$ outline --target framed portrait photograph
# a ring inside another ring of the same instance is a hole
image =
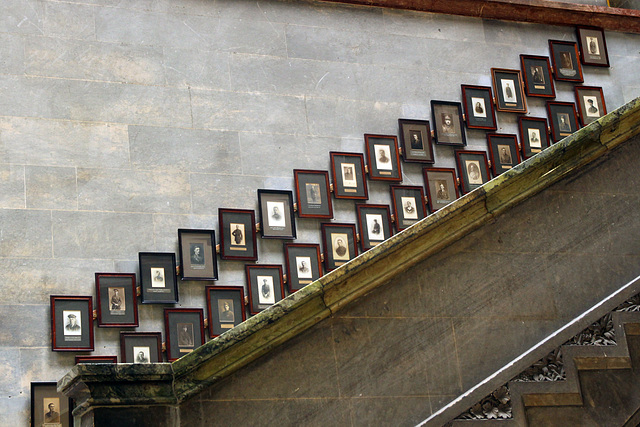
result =
[[[522,72],[524,76],[524,85],[527,96],[555,98],[555,87],[553,81],[550,62],[549,58],[545,56],[527,55],[521,54],[520,57]]]
[[[497,130],[497,124],[491,87],[485,86],[461,85],[462,91],[462,95],[466,117],[467,127],[471,129]]]
[[[581,60],[584,65],[607,67],[610,66],[606,42],[604,32],[601,28],[591,27],[577,27],[577,34]]]
[[[547,103],[547,111],[551,129],[551,134],[554,142],[557,142],[578,130],[579,126],[574,103],[549,101]]]
[[[205,289],[207,301],[207,312],[210,339],[216,337],[233,328],[246,320],[244,291],[242,286],[207,286]]]
[[[483,151],[468,151],[456,150],[455,153],[460,179],[462,193],[465,194],[481,186],[490,180],[489,168],[486,153]]]
[[[499,68],[492,68],[491,71],[494,91],[496,95],[496,109],[501,112],[526,113],[527,109],[526,101],[524,91],[524,86],[520,70],[505,69]]]
[[[432,213],[442,208],[460,197],[455,170],[452,168],[423,168],[423,175],[427,192],[427,196],[429,208]]]
[[[462,109],[462,103],[456,102],[431,100],[431,108],[433,120],[433,127],[436,144],[441,145],[459,146],[462,147],[466,146],[466,139]]]
[[[361,153],[330,152],[331,166],[332,176],[334,189],[333,193],[335,198],[340,199],[355,199],[364,200],[368,199],[368,192],[364,166],[364,157]]]
[[[31,427],[69,427],[73,425],[72,414],[72,402],[70,398],[57,391],[57,382],[30,382],[31,406]]]
[[[161,336],[161,332],[134,332],[122,331],[120,334],[120,339],[121,357],[122,363],[160,363],[163,361]]]
[[[332,202],[330,195],[329,174],[327,171],[309,170],[303,170],[295,169],[294,172],[298,216],[301,218],[314,218],[333,219],[333,214]]]
[[[381,135],[365,134],[365,148],[369,173],[369,178],[373,180],[394,181],[398,182],[402,180],[401,166],[396,136],[388,135]]]
[[[261,265],[245,265],[246,273],[247,287],[249,290],[249,308],[250,314],[256,314],[285,298],[282,265],[275,265],[263,264]]]
[[[296,229],[293,205],[293,192],[284,190],[276,190],[258,189],[258,195],[261,224],[261,238],[296,239]]]
[[[402,156],[405,162],[431,163],[435,163],[430,125],[429,121],[419,120],[399,119],[399,132],[402,149]]]
[[[178,233],[179,251],[181,259],[181,265],[180,272],[181,280],[218,280],[218,269],[217,265],[215,231],[202,229],[178,229]]]
[[[139,325],[138,318],[136,285],[136,279],[135,274],[123,273],[95,273],[95,277],[97,308],[97,318],[99,327],[136,327]]]
[[[170,362],[174,361],[205,343],[204,326],[204,318],[203,309],[199,308],[165,308],[164,310],[167,359]]]
[[[550,146],[547,120],[545,118],[529,117],[519,117],[519,128],[522,153],[523,158],[527,159],[540,152]]]
[[[521,160],[520,159],[519,149],[517,141],[517,135],[513,134],[488,133],[487,138],[492,170],[494,176],[497,176],[519,164]]]
[[[286,266],[286,276],[289,293],[293,293],[318,279],[322,276],[322,272],[320,250],[319,244],[284,243],[284,251]]]
[[[218,212],[219,218],[220,246],[221,249],[220,254],[222,259],[227,260],[250,260],[254,261],[258,259],[256,236],[256,229],[255,212],[252,210],[220,208]]]
[[[578,82],[583,82],[583,77],[581,65],[578,56],[578,48],[576,43],[574,42],[555,40],[549,40],[549,44],[555,80],[559,81]]]
[[[92,296],[62,296],[50,295],[50,308],[52,335],[52,351],[94,351],[93,311]]]
[[[391,217],[389,205],[367,204],[356,204],[356,212],[358,227],[360,234],[360,241],[362,252],[366,251],[381,243],[392,235]]]
[[[574,89],[575,90],[576,104],[578,108],[579,115],[582,126],[585,126],[607,114],[606,106],[602,88],[593,86],[575,86]]]
[[[356,229],[355,224],[343,223],[322,223],[321,226],[322,239],[324,251],[324,256],[325,270],[328,272],[333,270],[346,263],[358,255],[356,240]]]
[[[414,224],[427,216],[427,213],[423,188],[419,186],[410,186],[390,185],[392,203],[395,226],[398,232],[403,230]]]
[[[97,356],[79,355],[74,356],[74,364],[80,364],[84,363],[89,364],[117,364],[117,356]]]
[[[139,260],[141,295],[141,302],[144,304],[169,304],[178,302],[178,289],[176,271],[176,257],[174,253],[151,252],[139,252]]]

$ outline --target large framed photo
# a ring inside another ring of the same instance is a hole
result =
[[[578,130],[578,121],[574,103],[549,101],[551,102],[547,102],[547,111],[549,120],[551,127],[551,134],[554,142],[557,142]]]
[[[261,238],[296,239],[296,229],[293,205],[293,194],[291,191],[258,189],[258,195],[261,223]]]
[[[165,308],[164,312],[167,359],[170,362],[174,361],[205,343],[203,309],[199,308]]]
[[[256,236],[255,213],[253,210],[236,209],[229,209],[219,208],[219,230],[221,238],[220,244],[221,248],[221,258],[225,260],[258,260]]]
[[[425,205],[423,188],[419,186],[408,186],[390,185],[392,203],[396,229],[399,232],[421,220],[427,215],[426,205]]]
[[[519,118],[519,125],[520,139],[522,147],[522,154],[524,159],[527,159],[540,152],[550,146],[547,121],[545,118],[529,117],[523,117],[525,116]]]
[[[404,161],[409,162],[429,163],[431,164],[435,162],[432,141],[430,125],[429,121],[419,120],[399,119],[399,133],[402,146],[402,154]]]
[[[481,186],[490,180],[489,169],[486,153],[483,151],[468,151],[456,150],[455,152],[456,160],[460,177],[461,186],[463,194],[465,194]]]
[[[73,425],[72,414],[71,416],[72,406],[72,402],[70,398],[57,391],[57,382],[30,382],[31,394],[31,427],[69,427]]]
[[[364,137],[365,141],[369,178],[373,180],[394,181],[398,182],[402,180],[400,161],[396,136],[365,134]]]
[[[207,310],[209,330],[209,336],[212,338],[216,337],[233,328],[246,320],[244,291],[242,286],[207,286],[205,289],[207,301]]]
[[[77,364],[117,364],[117,356],[104,356],[98,355],[94,356],[84,355],[76,355],[74,358],[74,363]]]
[[[161,363],[163,360],[161,342],[161,332],[132,332],[124,331],[120,333],[121,359],[123,363]]]
[[[524,86],[522,80],[521,72],[517,70],[496,68],[492,68],[491,71],[494,91],[496,95],[496,109],[502,112],[527,113],[527,107],[524,92]]]
[[[178,295],[178,286],[176,278],[176,257],[174,253],[149,252],[139,252],[139,258],[141,297],[142,304],[154,303],[158,304],[177,303],[179,298]]]
[[[180,275],[182,280],[218,280],[218,269],[217,265],[215,232],[214,230],[194,229],[178,229],[179,250],[181,261]]]
[[[462,110],[462,103],[456,102],[431,100],[431,107],[436,144],[441,145],[459,146],[462,147],[466,146],[466,138]]]
[[[589,86],[575,86],[576,105],[578,106],[578,110],[581,123],[585,126],[594,121],[607,114],[606,106],[602,89],[601,87]]]
[[[297,209],[299,218],[314,218],[333,219],[333,214],[332,203],[330,195],[329,175],[327,171],[309,170],[300,170],[296,169],[294,172],[295,185],[296,189]]]
[[[467,127],[471,129],[497,130],[497,124],[491,87],[483,86],[461,85],[462,91],[462,95],[465,108]]]
[[[578,59],[578,48],[576,43],[574,42],[555,40],[549,40],[549,44],[555,79],[558,81],[579,82],[583,82],[582,68]]]
[[[455,169],[451,168],[423,168],[423,175],[427,192],[427,197],[430,211],[434,212],[444,207],[455,200],[460,197],[456,176]]]
[[[263,310],[268,308],[281,300],[285,298],[284,289],[282,265],[270,265],[264,264],[262,265],[246,265],[246,274],[247,286],[249,290],[249,310],[251,314],[256,314]]]
[[[606,67],[610,66],[606,42],[604,32],[601,28],[591,27],[577,27],[577,32],[582,64],[586,65]]]
[[[334,196],[338,199],[355,199],[364,200],[368,199],[368,192],[364,166],[364,155],[357,153],[335,152],[330,152],[331,166],[334,190]]]
[[[358,226],[360,233],[360,242],[362,251],[364,252],[381,243],[392,235],[392,228],[391,223],[390,210],[388,205],[367,204],[356,204],[356,211]]]
[[[289,293],[293,293],[318,279],[322,276],[322,272],[320,252],[320,246],[317,244],[284,243],[284,249],[286,268],[287,282]]]
[[[550,61],[548,57],[542,56],[520,54],[522,72],[524,76],[524,85],[527,96],[555,98],[555,89],[552,77]]]
[[[97,303],[97,318],[99,327],[136,327],[139,325],[138,318],[136,285],[136,279],[135,274],[123,273],[95,273],[95,279]]]
[[[325,271],[331,271],[344,264],[358,255],[356,243],[356,229],[354,224],[344,223],[323,223],[321,226],[322,239],[324,251]]]
[[[52,336],[52,351],[94,351],[93,311],[92,296],[60,296],[52,295],[50,298],[50,305]]]
[[[517,136],[514,134],[509,134],[489,133],[487,137],[492,170],[494,176],[498,176],[504,172],[511,169],[520,162],[519,148],[517,141]]]

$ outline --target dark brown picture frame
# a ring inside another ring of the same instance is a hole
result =
[[[402,148],[402,156],[405,162],[427,163],[432,165],[435,161],[432,141],[431,130],[429,121],[423,120],[398,119],[399,129],[399,135]]]
[[[581,64],[579,57],[577,43],[568,41],[554,40],[549,40],[549,45],[555,81],[564,81],[578,83],[583,83],[583,76]]]
[[[394,221],[397,232],[404,230],[427,216],[427,210],[425,202],[425,197],[423,187],[417,186],[392,185],[390,187]]]
[[[361,249],[364,252],[376,246],[389,238],[393,235],[393,230],[391,222],[391,215],[389,205],[373,204],[356,204],[356,214],[360,240]]]
[[[358,255],[358,251],[356,241],[356,229],[355,224],[347,223],[321,223],[321,230],[324,254],[325,271],[329,272],[345,264]],[[338,241],[341,240],[342,244]]]
[[[207,304],[207,314],[210,339],[216,337],[233,328],[246,320],[245,303],[244,288],[241,286],[207,286],[205,289]]]
[[[458,186],[456,172],[454,168],[423,168],[423,178],[424,178],[429,209],[433,213],[459,198],[460,194]]]
[[[467,128],[472,129],[497,130],[497,121],[495,112],[493,95],[491,87],[487,86],[465,85],[461,85],[463,102],[465,111]]]
[[[550,144],[547,120],[545,118],[531,117],[525,117],[523,116],[519,118],[519,129],[522,152],[523,159],[527,159],[549,147]]]
[[[596,27],[579,26],[576,28],[580,54],[582,64],[593,66],[608,67],[610,66],[608,53],[605,36],[603,29]]]
[[[586,126],[592,122],[597,120],[607,114],[606,105],[602,87],[590,86],[575,86],[574,88],[576,100],[576,104],[582,126]]]
[[[457,102],[430,100],[433,123],[433,128],[436,144],[463,147],[467,144],[466,140],[465,127],[463,116],[462,104]]]
[[[92,296],[72,296],[50,295],[50,308],[52,339],[52,351],[94,351],[93,309]]]
[[[181,261],[180,276],[182,281],[209,281],[218,279],[218,273],[215,231],[206,229],[178,229],[179,252]]]
[[[516,134],[488,133],[487,135],[487,139],[493,176],[497,176],[511,169],[521,162],[520,151]]]
[[[293,204],[293,191],[281,190],[257,189],[259,210],[261,221],[260,230],[262,238],[283,239],[296,239],[296,226]]]
[[[175,253],[161,252],[139,252],[139,273],[141,292],[141,304],[168,304],[177,303],[179,299],[178,288],[178,284],[176,272],[176,257]]]
[[[284,243],[284,251],[286,271],[286,280],[289,293],[294,293],[309,284],[322,277],[322,265],[320,253],[320,245],[316,244],[292,243]]]
[[[459,174],[462,193],[465,194],[483,185],[491,179],[489,169],[486,152],[482,151],[471,151],[455,150],[456,161]]]
[[[297,209],[298,216],[301,218],[310,218],[333,219],[333,213],[332,202],[330,192],[329,175],[328,171],[294,169],[294,175],[296,191]]]
[[[74,358],[74,363],[77,364],[117,364],[117,356],[103,356],[97,355],[93,356],[87,355],[76,355]]]
[[[219,219],[220,245],[221,250],[220,253],[221,259],[228,260],[243,260],[254,261],[258,259],[257,244],[257,237],[255,215],[254,210],[218,208]]]
[[[96,298],[98,327],[135,327],[139,326],[137,303],[136,280],[135,274],[129,273],[95,273]]]
[[[258,313],[270,307],[285,298],[283,274],[282,266],[273,264],[263,264],[259,265],[245,265],[247,287],[249,291],[249,312],[253,315]]]
[[[527,107],[521,71],[513,69],[493,68],[491,69],[494,92],[496,96],[496,107],[497,111],[504,112],[519,113],[523,114],[527,113]]]
[[[122,363],[159,363],[163,362],[162,344],[160,332],[140,332],[122,331],[120,334],[120,346]]]
[[[557,142],[573,133],[579,129],[579,124],[574,103],[565,102],[547,101],[547,109],[548,117],[551,129],[551,135],[554,142]]]
[[[204,313],[202,308],[164,308],[166,349],[168,362],[172,362],[194,350],[205,343],[204,322]]]
[[[57,382],[30,382],[30,415],[31,427],[52,426],[69,427],[73,425],[73,419],[72,414],[73,404],[72,399],[57,391]]]
[[[333,184],[333,194],[336,199],[345,199],[368,200],[368,191],[364,165],[364,155],[359,153],[337,152],[330,152],[331,168]]]
[[[368,168],[369,179],[373,180],[390,181],[398,182],[402,181],[402,172],[397,140],[396,136],[390,135],[364,134],[365,144],[365,150]]]
[[[524,79],[524,85],[527,96],[536,97],[555,98],[556,95],[555,90],[549,57],[543,56],[521,54],[520,57],[522,71]]]

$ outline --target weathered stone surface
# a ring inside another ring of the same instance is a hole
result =
[[[7,208],[25,208],[25,170],[24,166],[16,165],[8,165],[0,165],[0,203]]]
[[[3,8],[6,12],[1,15],[0,20],[0,31],[5,32],[23,34],[43,34],[44,3],[31,0],[8,0],[3,3]]]
[[[52,254],[52,243],[51,232],[52,228],[51,213],[47,211],[33,210],[23,210],[5,209],[0,211],[0,229],[2,237],[0,240],[0,256],[5,257],[37,257],[50,258]]]
[[[0,309],[3,314],[3,327],[0,333],[0,341],[7,350],[8,344],[12,343],[12,347],[46,347],[50,345],[50,321],[48,325],[41,319],[49,319],[49,304],[45,305],[30,305],[26,306],[10,305],[1,305]],[[23,372],[21,379],[27,382],[31,378],[38,378]],[[64,371],[64,367],[60,366],[55,366],[57,370]]]
[[[78,198],[76,169],[67,167],[55,167],[27,166],[25,171],[26,183],[26,204],[28,208],[45,209],[53,209],[78,210]]]
[[[95,8],[87,5],[71,4],[55,2],[46,2],[43,26],[45,35],[50,36],[61,36],[67,38],[86,40],[95,40],[96,32],[94,14]]]

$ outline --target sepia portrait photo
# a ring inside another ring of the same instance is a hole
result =
[[[267,207],[268,223],[269,227],[286,227],[285,210],[285,204],[282,202],[270,201],[266,201]]]
[[[194,327],[192,323],[177,323],[176,328],[177,326],[178,347],[194,347]]]
[[[219,319],[221,323],[230,322],[234,322],[235,320],[234,303],[232,299],[218,299],[218,305]]]
[[[450,113],[441,113],[441,131],[443,134],[454,135],[457,133],[455,127],[455,123],[453,120],[452,114]]]
[[[374,149],[376,161],[376,168],[380,170],[393,170],[393,166],[391,160],[391,151],[389,145],[382,145],[374,144]]]
[[[481,173],[479,161],[475,160],[466,160],[465,163],[468,179],[469,184],[475,185],[479,185],[483,184],[483,181]]]
[[[572,57],[570,52],[560,52],[560,67],[559,71],[562,75],[567,76],[574,76],[578,73],[574,68]]]
[[[150,348],[147,346],[133,346],[134,362],[135,363],[150,363]]]
[[[331,236],[332,248],[332,252],[334,260],[349,260],[350,258],[349,249],[347,245],[348,243],[348,238],[347,234],[341,233],[332,233]]]
[[[583,99],[584,105],[584,109],[586,116],[591,117],[600,117],[600,112],[598,104],[598,100],[596,96],[584,96]]]
[[[231,246],[245,246],[245,228],[244,224],[230,223],[230,234],[231,238],[230,240]]]
[[[77,310],[63,310],[63,316],[65,324],[64,331],[64,335],[69,336],[82,336],[81,327],[81,311]]]
[[[295,258],[296,262],[297,274],[298,278],[306,279],[310,279],[313,277],[311,267],[311,258],[309,257],[298,256]]]
[[[529,145],[533,148],[541,148],[542,146],[539,129],[531,128],[528,129],[528,133]]]
[[[355,164],[351,163],[342,163],[341,166],[342,178],[344,187],[358,187],[356,176],[355,169]]]
[[[485,102],[484,98],[475,97],[471,97],[472,106],[473,114],[476,117],[482,117],[486,118],[487,116],[486,111]]]
[[[380,241],[384,240],[384,234],[382,226],[382,215],[376,214],[365,214],[366,222],[369,240],[374,241]]]
[[[499,155],[499,160],[501,164],[513,164],[510,148],[508,145],[504,145],[498,144],[497,147]]]
[[[571,132],[571,127],[569,114],[565,113],[559,113],[557,114],[558,120],[558,128],[560,132]]]
[[[439,180],[435,180],[435,185],[437,190],[436,193],[436,201],[439,202],[446,202],[450,199],[447,180],[446,182],[446,180],[437,179]]]
[[[306,183],[305,185],[307,200],[307,204],[314,204],[319,205],[322,203],[321,194],[320,184],[316,183]]]
[[[422,149],[424,148],[422,140],[422,133],[418,130],[409,130],[410,140],[410,145],[412,149]]]
[[[401,197],[401,201],[404,217],[406,219],[418,219],[418,213],[416,205],[415,197]]]
[[[115,312],[122,312],[123,314],[126,309],[124,294],[124,287],[108,287],[109,305],[109,309],[111,314],[120,314]]]
[[[586,36],[586,40],[587,50],[590,55],[600,55],[600,51],[597,37]]]
[[[152,267],[150,268],[151,274],[151,284],[152,288],[164,288],[165,286],[165,277],[164,268],[156,268]]]
[[[190,260],[191,268],[200,269],[205,268],[205,262],[204,245],[201,243],[190,243]]]
[[[516,103],[517,101],[515,90],[515,81],[508,79],[502,79],[501,82],[503,96],[505,102],[510,103]]]
[[[55,397],[48,397],[43,399],[43,408],[44,412],[43,417],[44,422],[43,426],[51,427],[55,425],[61,425],[60,412],[60,407],[59,398]]]
[[[258,304],[275,304],[275,295],[273,281],[273,276],[257,276],[258,290]]]
[[[532,80],[534,84],[545,84],[545,80],[544,71],[542,66],[535,65],[530,67],[531,77],[532,75]]]

